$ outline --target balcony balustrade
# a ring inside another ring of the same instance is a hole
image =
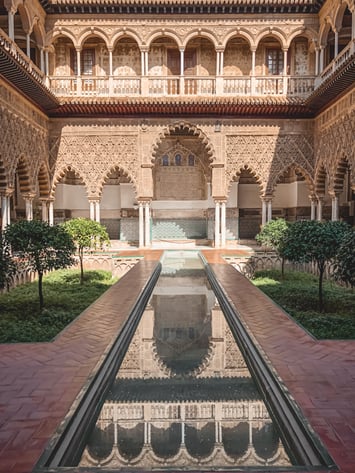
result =
[[[50,76],[49,81],[51,90],[58,96],[100,96],[104,97],[113,96],[148,96],[177,96],[181,95],[190,96],[196,95],[211,96],[247,96],[286,95],[303,97],[309,95],[314,89],[314,76],[270,76],[248,77],[183,77],[175,76],[161,77],[157,76],[151,77],[102,77],[92,76],[76,77]]]

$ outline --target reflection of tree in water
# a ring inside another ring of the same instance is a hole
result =
[[[215,441],[215,422],[209,422],[204,426],[200,428],[192,424],[185,424],[185,439],[186,447],[189,453],[193,456],[197,458],[201,457],[201,458],[209,456],[213,452]]]
[[[244,455],[247,451],[249,443],[249,426],[248,422],[240,422],[238,425],[231,427],[222,426],[222,435],[224,448],[226,452],[230,457],[234,458],[238,458]]]
[[[91,456],[95,459],[99,461],[106,458],[111,452],[114,442],[114,429],[113,422],[104,428],[102,430],[97,424],[89,438],[87,445],[88,450]]]
[[[256,453],[262,458],[266,459],[271,458],[275,455],[278,449],[279,445],[279,437],[274,425],[270,421],[269,423],[262,425],[258,428],[253,427],[253,442],[255,449]]]
[[[125,458],[130,460],[137,457],[140,453],[143,447],[144,441],[144,423],[140,423],[132,428],[125,428],[121,426],[118,426],[118,448],[121,455]]]
[[[151,446],[154,453],[160,457],[165,458],[171,457],[177,454],[181,445],[181,425],[178,423],[173,423],[167,428],[160,428],[153,425],[151,427]]]

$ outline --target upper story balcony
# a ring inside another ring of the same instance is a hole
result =
[[[207,21],[202,29],[186,23],[178,36],[173,29],[162,27],[163,20],[155,19],[148,34],[130,26],[100,27],[94,18],[76,29],[75,36],[65,22],[65,18],[50,24],[51,28],[47,35],[41,37],[41,30],[36,22],[32,30],[25,34],[21,14],[8,14],[8,28],[4,16],[1,21],[0,36],[2,48],[13,51],[18,50],[18,60],[30,70],[37,70],[37,78],[57,97],[209,97],[254,97],[277,96],[306,99],[348,61],[354,56],[355,36],[355,15],[350,12],[346,2],[342,2],[331,22],[322,23],[316,38],[313,29],[304,26],[301,20],[291,28],[282,31],[282,23],[265,27],[262,18],[256,18],[249,27],[232,27],[227,23],[220,22],[210,26]],[[220,27],[219,36],[214,32]]]

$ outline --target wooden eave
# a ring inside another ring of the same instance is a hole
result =
[[[59,103],[55,96],[44,84],[41,76],[41,72],[25,58],[21,54],[17,48],[13,48],[8,39],[8,41],[2,36],[0,36],[0,75],[5,81],[9,83],[28,99],[43,111],[46,112],[57,107]]]
[[[333,101],[355,86],[355,53],[347,59],[342,66],[335,71],[331,75],[324,83],[317,87],[313,93],[306,99],[305,103],[307,107],[319,113],[321,111]]]
[[[98,118],[107,117],[176,117],[198,116],[213,117],[242,117],[307,118],[312,115],[312,111],[305,106],[302,100],[277,97],[238,97],[232,98],[210,97],[153,97],[131,98],[124,97],[110,98],[70,98],[61,99],[60,106],[49,113],[49,117],[94,117]]]

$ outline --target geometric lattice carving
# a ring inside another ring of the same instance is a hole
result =
[[[291,166],[300,169],[309,182],[312,182],[312,178],[314,170],[313,140],[311,135],[276,135],[234,135],[226,137],[227,175],[229,183],[232,181],[234,176],[243,168],[249,168],[255,175],[256,179],[260,182],[262,193],[271,195],[275,187],[280,176],[284,174]]]
[[[135,186],[137,186],[138,167],[137,156],[138,158],[137,136],[126,135],[102,136],[96,135],[86,135],[53,137],[51,143],[51,154],[50,161],[53,166],[53,175],[54,173],[53,185],[55,186],[58,181],[65,170],[69,168],[75,171],[83,180],[86,186],[88,195],[99,197],[101,193],[104,182],[107,177],[109,171],[116,165],[124,172]]]

